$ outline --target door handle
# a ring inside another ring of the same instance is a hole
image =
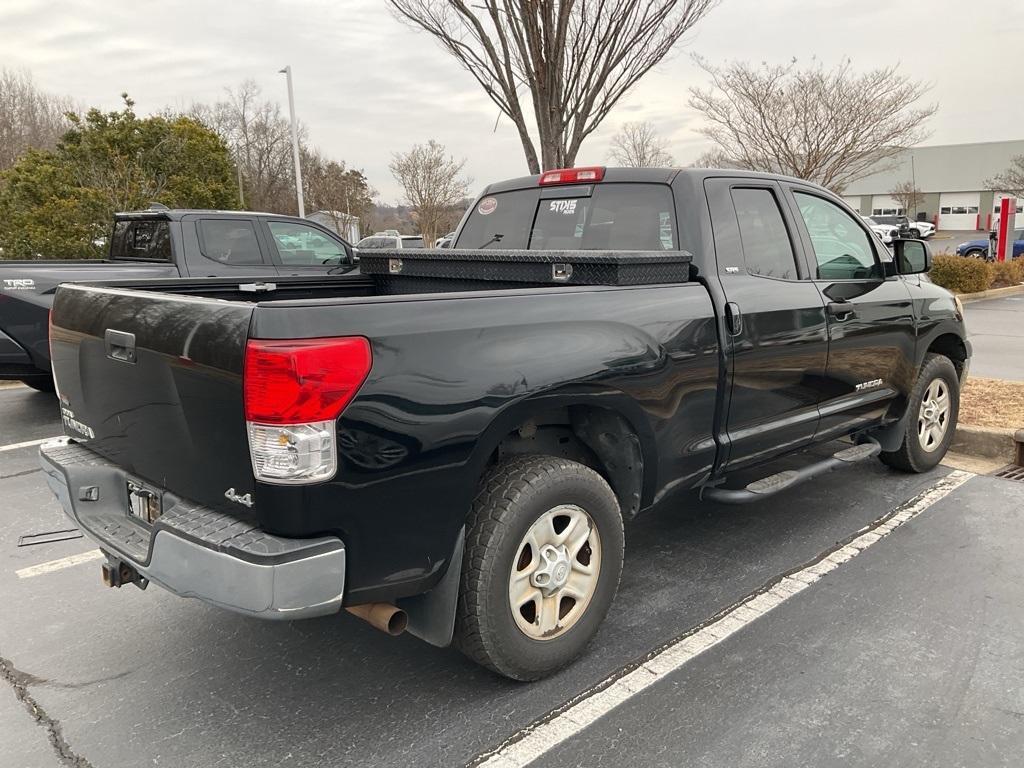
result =
[[[843,321],[851,317],[857,317],[856,306],[846,300],[841,302],[830,302],[826,305],[826,309],[829,314],[833,316],[839,321]]]
[[[726,318],[728,329],[731,335],[739,335],[742,331],[742,315],[739,306],[734,302],[727,302],[725,309]]]

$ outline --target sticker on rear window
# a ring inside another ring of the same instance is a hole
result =
[[[478,206],[477,210],[479,214],[485,216],[489,215],[495,211],[498,205],[497,199],[493,197],[489,197],[483,199]]]
[[[563,200],[554,200],[550,202],[549,212],[556,213],[563,215],[572,215],[576,212],[577,200],[575,199],[567,199]]]

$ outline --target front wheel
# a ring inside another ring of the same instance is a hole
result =
[[[623,524],[617,499],[605,480],[595,470],[566,459],[544,456],[518,456],[499,463],[484,478],[469,520],[456,627],[455,641],[460,650],[473,660],[502,675],[517,680],[535,680],[555,672],[575,659],[592,639],[612,603],[621,573],[624,548]]]
[[[971,258],[988,259],[988,251],[984,250],[976,249],[966,251],[965,256]]]
[[[919,230],[915,229],[911,229],[909,232],[910,236],[915,239],[920,239],[921,237],[921,233]]]
[[[960,398],[960,382],[955,368],[949,358],[929,353],[925,358],[917,381],[911,393],[905,432],[901,446],[895,452],[884,452],[879,456],[883,463],[905,472],[920,473],[934,468],[945,455],[953,438],[957,424]]]

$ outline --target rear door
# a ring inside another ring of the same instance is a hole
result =
[[[712,216],[715,247],[720,279],[728,302],[730,378],[730,393],[727,418],[728,468],[754,463],[811,442],[818,427],[818,406],[824,395],[828,348],[827,324],[824,303],[804,264],[799,235],[778,183],[767,180],[709,179],[705,183]]]
[[[353,263],[351,246],[340,238],[320,227],[295,221],[268,219],[261,223],[264,236],[270,247],[272,260],[281,275],[299,275],[326,274],[332,270],[341,271]]]
[[[796,185],[787,185],[815,284],[825,302],[828,321],[829,349],[826,383],[817,438],[825,438],[878,422],[892,405],[905,399],[914,383],[916,351],[916,327],[911,296],[901,277],[892,274],[892,255],[872,237],[865,225],[837,201],[818,189]]]
[[[189,275],[193,277],[242,276],[276,276],[278,272],[270,257],[270,249],[254,217],[235,217],[211,214],[197,214],[184,217],[182,221],[182,237]]]

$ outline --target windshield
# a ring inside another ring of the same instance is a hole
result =
[[[597,184],[592,187],[581,186],[536,188],[499,193],[480,200],[462,230],[456,247],[468,249],[604,250],[675,250],[677,245],[672,193],[669,185],[638,183],[634,184]]]

